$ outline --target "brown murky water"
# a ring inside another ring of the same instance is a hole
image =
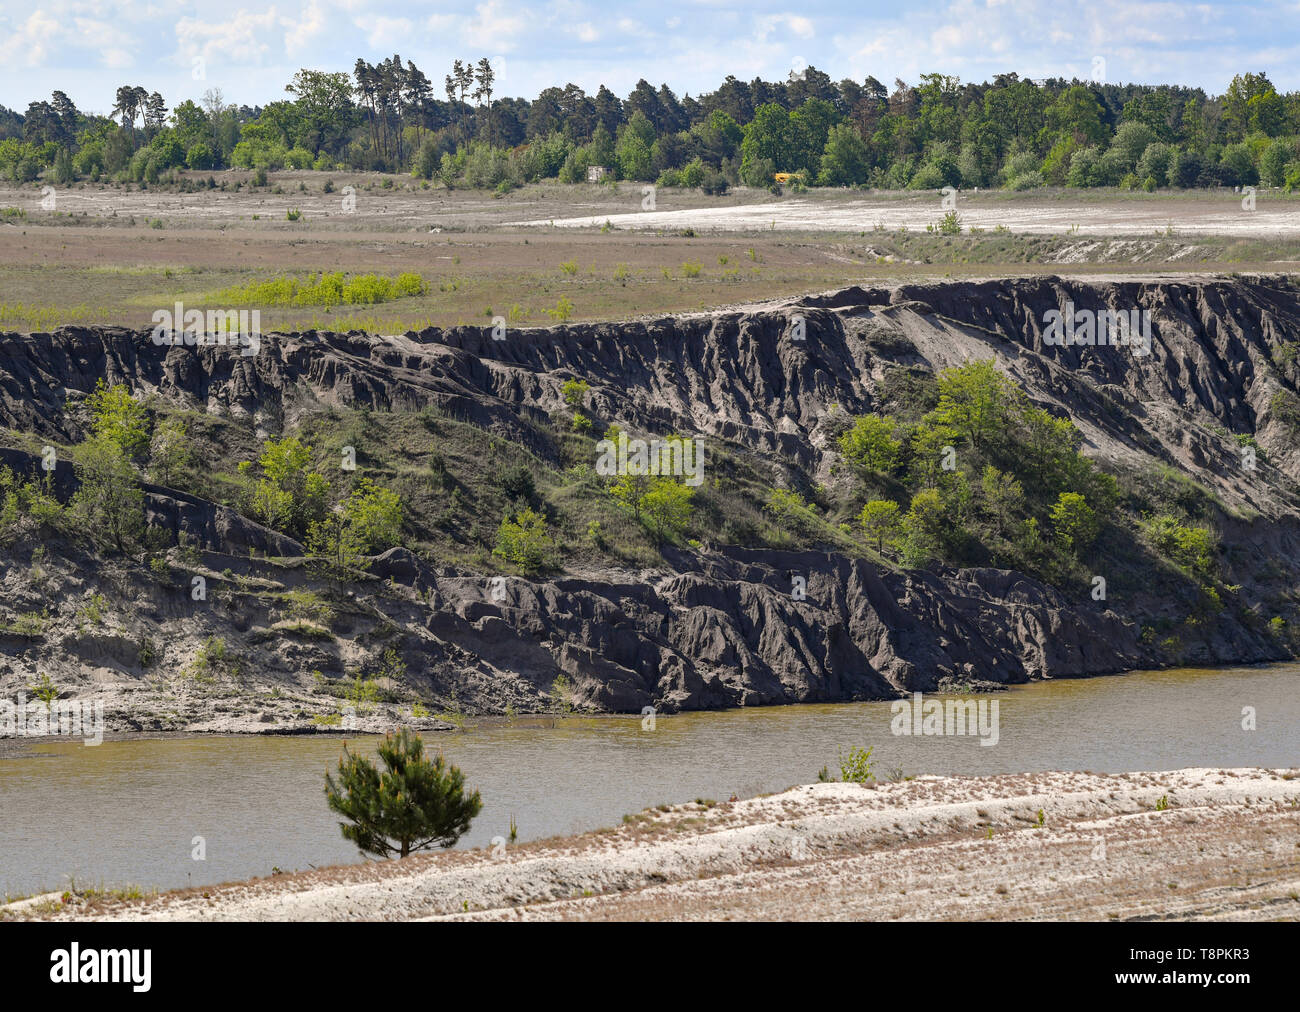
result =
[[[643,730],[641,717],[571,718],[484,726],[433,738],[482,794],[485,807],[461,846],[481,846],[507,831],[513,813],[523,840],[617,824],[623,815],[658,803],[756,794],[814,780],[823,764],[836,771],[838,750],[871,745],[878,778],[899,767],[907,774],[983,774],[1054,769],[1116,771],[1208,766],[1289,766],[1300,764],[1300,664],[1205,671],[1188,669],[1022,686],[984,699],[998,702],[998,743],[982,747],[978,737],[894,736],[889,703],[794,706],[658,717],[653,730]],[[206,737],[108,742],[94,748],[71,742],[42,743],[0,762],[0,894],[19,895],[78,884],[174,888],[359,860],[324,803],[323,776],[342,751],[339,738]],[[1254,707],[1257,730],[1243,730],[1243,707]],[[206,860],[193,860],[194,837],[203,837]],[[376,739],[360,738],[354,744],[371,753]]]

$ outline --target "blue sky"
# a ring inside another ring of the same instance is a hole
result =
[[[639,77],[693,94],[716,87],[726,74],[777,79],[810,63],[838,78],[916,79],[923,72],[939,71],[977,82],[1009,69],[1030,77],[1091,77],[1096,67],[1108,81],[1199,85],[1218,94],[1237,71],[1265,71],[1280,90],[1300,89],[1300,1],[1253,3],[1119,2],[1115,0],[945,0],[914,9],[866,0],[777,4],[762,0],[666,0],[634,5],[578,0],[405,3],[400,0],[279,0],[267,6],[231,0],[181,4],[143,0],[5,0],[0,25],[0,103],[21,110],[60,87],[84,110],[106,112],[118,85],[127,83],[162,92],[169,105],[219,87],[228,101],[256,104],[282,97],[284,86],[298,67],[350,71],[358,55],[372,61],[397,53],[416,62],[439,88],[452,59],[490,57],[499,70],[497,93],[532,97],[545,85],[572,81],[591,91],[604,82],[624,97]]]

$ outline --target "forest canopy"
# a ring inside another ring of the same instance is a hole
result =
[[[452,186],[508,188],[542,180],[624,179],[723,192],[731,185],[772,186],[778,173],[793,186],[859,186],[889,189],[1085,187],[1164,188],[1262,186],[1291,188],[1300,182],[1300,92],[1279,94],[1264,73],[1237,74],[1218,97],[1197,88],[1023,79],[1011,72],[978,85],[937,73],[887,87],[875,78],[836,81],[813,66],[780,82],[726,78],[715,91],[691,97],[642,80],[623,98],[602,85],[593,95],[574,84],[547,88],[530,100],[495,96],[496,74],[489,59],[454,61],[439,89],[412,61],[395,56],[372,65],[359,58],[351,73],[302,69],[286,84],[284,96],[256,108],[226,103],[218,89],[169,107],[162,95],[139,86],[118,87],[108,116],[84,113],[60,90],[20,114],[0,106],[0,173],[13,182],[100,180],[154,183],[179,169],[300,169],[405,172]]]

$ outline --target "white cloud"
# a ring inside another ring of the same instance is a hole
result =
[[[137,36],[116,24],[93,17],[82,16],[82,12],[92,10],[89,5],[54,3],[34,11],[10,32],[0,31],[0,36],[7,36],[0,44],[0,62],[11,66],[44,67],[75,52],[78,64],[116,69],[133,66],[142,47]]]
[[[378,16],[376,17],[362,17],[355,19],[354,23],[366,33],[367,40],[372,47],[382,50],[398,47],[410,42],[412,38],[413,24],[409,19]]]
[[[477,5],[474,16],[464,26],[461,33],[462,42],[485,49],[513,48],[516,37],[526,31],[528,24],[525,18],[508,12],[498,0],[489,0],[489,2]]]
[[[275,8],[271,7],[260,13],[252,13],[241,9],[230,18],[219,22],[206,22],[193,18],[180,18],[175,27],[178,45],[188,64],[195,57],[203,59],[209,69],[220,64],[235,65],[257,64],[263,61],[270,52],[269,38],[276,33],[280,21]]]
[[[759,41],[766,42],[771,35],[779,30],[782,35],[807,40],[815,35],[811,20],[803,16],[784,14],[776,15],[767,15],[757,19],[754,34]]]
[[[0,57],[6,64],[17,64],[31,67],[42,65],[46,60],[52,42],[56,41],[60,34],[60,23],[40,9],[32,13],[0,47]]]
[[[309,0],[305,10],[300,12],[296,22],[287,18],[284,36],[284,43],[286,55],[293,59],[307,53],[317,38],[327,30],[327,17],[317,0]]]

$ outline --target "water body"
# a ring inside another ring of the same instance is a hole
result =
[[[529,719],[430,736],[482,794],[484,809],[460,846],[481,846],[506,833],[513,813],[522,841],[617,824],[623,815],[655,804],[753,795],[813,781],[824,764],[836,772],[838,750],[870,745],[880,779],[898,766],[909,774],[986,774],[1057,769],[1111,772],[1205,766],[1291,766],[1300,764],[1300,664],[1215,670],[1183,669],[1034,684],[979,698],[998,701],[999,741],[990,748],[974,737],[913,737],[892,735],[890,702],[792,706],[658,717],[653,731],[643,730],[641,717]],[[249,737],[231,736],[107,742],[97,747],[62,741],[33,745],[0,762],[0,894],[19,895],[77,884],[185,887],[360,860],[324,803],[323,776],[342,752],[340,737]],[[353,738],[351,747],[373,755],[377,738]],[[1256,730],[1242,729],[1245,707],[1254,708]],[[202,837],[206,860],[194,860],[195,837]]]

